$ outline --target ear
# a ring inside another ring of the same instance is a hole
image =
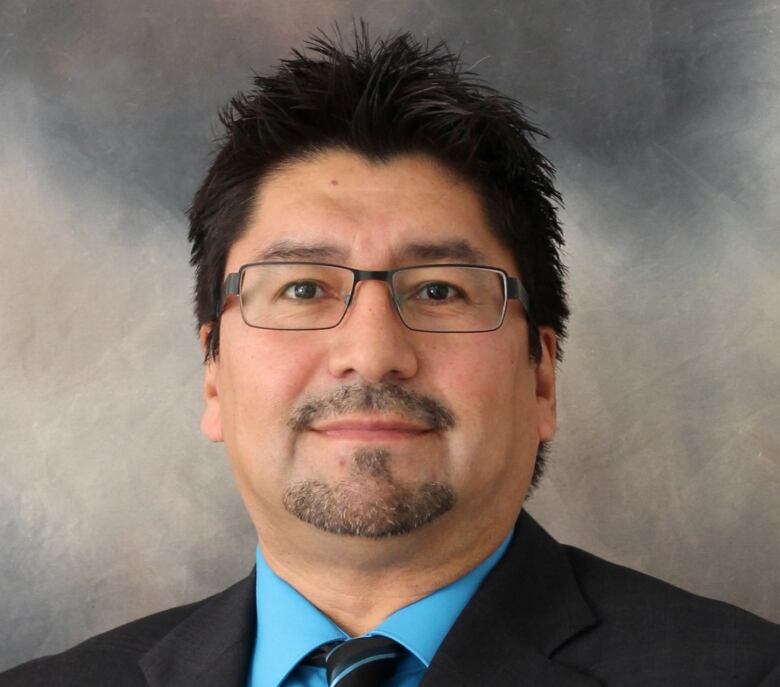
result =
[[[212,355],[206,361],[204,369],[204,408],[201,420],[201,433],[212,442],[220,442],[224,440],[218,389],[218,374],[219,368],[217,359]],[[202,325],[199,331],[199,338],[204,357],[207,351],[207,340],[212,324]]]
[[[553,329],[542,325],[539,330],[541,349],[541,358],[535,370],[536,386],[537,420],[537,427],[540,441],[551,441],[557,428],[556,405],[555,370],[557,342],[557,337]]]

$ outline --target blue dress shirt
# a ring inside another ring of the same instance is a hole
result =
[[[351,637],[290,585],[275,574],[267,565],[258,546],[256,554],[257,564],[256,589],[257,629],[249,676],[248,687],[327,687],[324,668],[298,663],[321,644]],[[387,687],[418,687],[436,651],[456,619],[488,573],[503,555],[512,537],[513,529],[499,547],[478,566],[454,582],[395,612],[367,634],[387,636],[401,643],[411,653],[399,665],[396,675],[387,683]]]

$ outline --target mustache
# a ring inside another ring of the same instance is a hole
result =
[[[341,387],[331,394],[320,398],[307,398],[299,407],[294,410],[288,422],[288,427],[295,432],[303,432],[314,423],[332,417],[354,412],[389,412],[403,416],[407,420],[422,423],[430,430],[448,430],[455,426],[455,415],[444,403],[429,395],[417,393],[397,384],[354,384]]]

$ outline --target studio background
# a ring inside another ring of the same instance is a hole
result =
[[[191,309],[192,284],[184,212],[209,163],[218,107],[250,82],[251,70],[267,71],[313,30],[338,20],[347,33],[354,16],[367,18],[375,36],[400,28],[432,41],[444,39],[489,83],[525,102],[534,121],[553,136],[542,147],[559,168],[572,315],[565,359],[558,377],[560,426],[544,480],[527,507],[558,539],[780,622],[780,233],[780,5],[766,1],[537,0],[474,3],[469,0],[310,2],[186,0],[161,1],[0,1],[0,320],[3,324],[0,380],[0,668],[66,648],[88,636],[151,612],[211,595],[250,571],[256,537],[236,491],[221,447],[200,437],[201,361]]]

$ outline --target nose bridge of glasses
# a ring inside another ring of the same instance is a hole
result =
[[[353,270],[354,278],[354,283],[353,288],[347,296],[344,303],[349,306],[352,300],[360,282],[373,281],[379,281],[385,283],[390,292],[391,297],[397,309],[400,301],[398,294],[395,293],[392,282],[393,270]]]

